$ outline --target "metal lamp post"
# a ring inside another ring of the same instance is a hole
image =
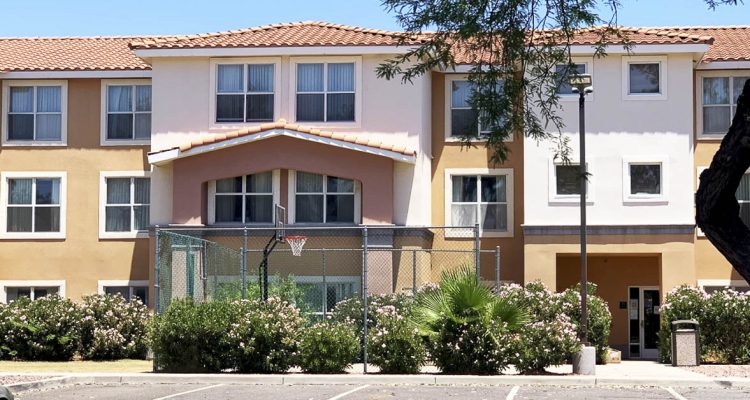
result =
[[[572,87],[573,92],[579,94],[579,152],[580,206],[580,254],[580,281],[581,315],[579,338],[583,347],[581,357],[587,359],[578,359],[578,369],[574,361],[574,370],[582,374],[594,374],[595,356],[590,360],[592,352],[588,342],[588,321],[587,298],[588,291],[587,240],[586,205],[587,181],[585,143],[585,96],[593,91],[591,74],[575,74],[570,77],[569,83]]]

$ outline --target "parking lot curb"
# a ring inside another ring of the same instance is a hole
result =
[[[721,387],[750,388],[750,378],[715,378],[695,379],[642,377],[598,378],[594,376],[558,375],[510,375],[488,376],[458,375],[378,375],[347,374],[333,375],[294,374],[263,375],[259,374],[182,374],[138,373],[119,374],[115,373],[104,373],[100,374],[67,374],[37,381],[12,384],[7,387],[14,393],[35,389],[43,389],[75,384],[200,384],[229,384],[290,385],[421,385],[448,386],[452,385],[503,386],[590,386],[671,387],[705,387],[714,388]]]

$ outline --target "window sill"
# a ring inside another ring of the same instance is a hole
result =
[[[445,142],[448,143],[457,143],[459,144],[463,142],[462,138],[454,136],[447,134],[445,138]],[[484,143],[488,142],[488,138],[484,137],[476,137],[471,139],[471,143]],[[505,143],[510,143],[514,141],[514,137],[512,135],[509,140],[504,140]]]
[[[548,201],[548,205],[567,205],[572,206],[580,204],[580,195],[563,196],[555,195],[550,197]],[[586,198],[586,205],[594,205],[594,199],[592,198]]]
[[[67,146],[67,142],[55,141],[46,142],[38,141],[9,141],[7,140],[2,143],[2,147],[63,147]]]
[[[148,231],[138,231],[136,232],[100,232],[99,239],[136,239],[149,238],[149,234]]]
[[[623,199],[623,205],[666,205],[669,203],[666,197],[662,196],[628,196]]]
[[[628,101],[637,101],[641,100],[648,101],[664,101],[668,100],[667,95],[663,94],[632,94],[624,93],[623,96],[623,100]]]
[[[475,237],[473,228],[459,228],[445,227],[445,238],[456,239],[474,239]],[[480,230],[479,237],[482,238],[513,238],[514,236],[513,231],[498,231]]]
[[[5,239],[12,240],[65,240],[66,236],[64,232],[39,233],[23,232],[13,232],[11,233],[5,232],[0,234],[0,239],[5,240]]]
[[[319,128],[360,128],[362,124],[358,121],[338,121],[334,122],[320,121],[298,121],[294,120],[293,124],[297,124],[303,126]]]
[[[100,143],[102,147],[103,146],[147,146],[151,144],[151,140],[105,140]]]
[[[722,141],[725,136],[725,134],[698,134],[697,136],[697,140],[700,141],[710,142],[715,141]]]

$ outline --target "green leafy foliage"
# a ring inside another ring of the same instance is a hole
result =
[[[375,311],[377,315],[377,324],[370,330],[368,344],[369,344],[368,361],[380,368],[381,373],[394,374],[414,374],[419,373],[421,368],[425,363],[427,354],[425,342],[419,334],[419,330],[406,318],[399,314],[394,306],[387,305],[381,307]]]
[[[249,373],[282,373],[287,371],[294,363],[300,345],[299,340],[304,321],[300,314],[298,309],[278,297],[272,297],[266,302],[255,300],[248,300],[232,303],[238,310],[237,319],[231,323],[227,339],[238,372]]]
[[[512,345],[506,335],[525,323],[526,317],[522,309],[494,295],[490,290],[479,283],[472,268],[465,266],[457,269],[445,271],[442,275],[440,286],[437,290],[428,291],[418,297],[413,318],[421,334],[427,337],[431,345],[431,353],[436,366],[446,373],[481,374],[496,374],[508,366],[507,358]]]
[[[676,320],[695,320],[699,322],[700,341],[701,345],[700,350],[702,360],[708,362],[735,364],[750,364],[750,295],[729,289],[721,290],[708,294],[701,289],[683,284],[669,292],[661,309],[662,324],[660,332],[660,359],[664,362],[671,362],[671,323]]]
[[[414,296],[402,293],[396,293],[392,294],[374,294],[368,295],[368,314],[367,323],[368,329],[373,329],[378,323],[379,314],[378,310],[383,307],[389,306],[394,307],[395,311],[403,317],[409,318],[413,312],[414,304]],[[361,296],[356,296],[341,301],[336,304],[331,314],[331,320],[335,322],[354,324],[358,337],[362,337],[363,333],[363,300]]]
[[[269,278],[269,297],[277,297],[297,307],[302,313],[313,312],[313,307],[306,302],[306,290],[297,283],[292,275],[286,276],[277,275]],[[238,281],[219,283],[215,296],[219,300],[242,300],[242,282]],[[261,291],[257,276],[253,276],[248,278],[246,286],[246,300],[257,300],[261,299]]]
[[[45,297],[32,301],[24,297],[14,301],[0,310],[0,315],[4,319],[0,324],[0,330],[4,331],[0,338],[0,353],[4,358],[35,361],[65,361],[73,358],[80,346],[81,340],[81,324],[82,316],[80,308],[73,302],[55,295]]]
[[[343,373],[357,358],[360,353],[360,343],[351,324],[334,322],[327,320],[318,323],[304,330],[300,343],[299,364],[303,371],[311,373]]]
[[[151,345],[155,356],[155,369],[167,372],[218,372],[233,366],[232,361],[228,355],[233,352],[227,334],[233,321],[237,319],[238,307],[227,301],[218,301],[203,303],[197,303],[189,300],[174,300],[164,314],[154,317],[150,330]]]
[[[575,327],[564,313],[551,320],[538,321],[524,325],[515,336],[512,359],[515,367],[521,374],[543,373],[546,367],[564,364],[580,349],[580,344],[577,338]]]
[[[92,295],[84,297],[81,307],[81,311],[83,318],[81,324],[81,357],[90,360],[113,360],[126,358],[145,359],[148,351],[147,331],[150,318],[150,313],[147,307],[139,300],[126,301],[121,295]]]

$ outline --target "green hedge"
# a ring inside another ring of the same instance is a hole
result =
[[[660,358],[662,362],[671,362],[671,321],[691,319],[698,321],[700,326],[701,357],[703,361],[732,364],[750,364],[750,295],[727,289],[714,292],[710,295],[701,289],[686,285],[674,289],[668,293],[661,309],[662,326],[660,332]]]

